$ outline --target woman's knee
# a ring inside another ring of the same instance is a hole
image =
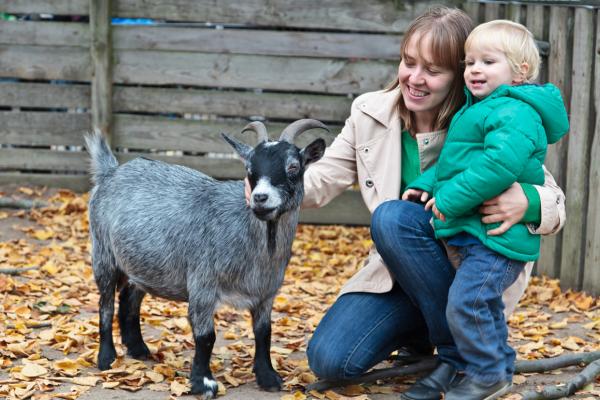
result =
[[[309,342],[307,349],[307,355],[309,367],[316,376],[321,379],[333,380],[345,379],[344,362],[345,355],[343,355],[337,351],[338,347],[334,343],[330,343],[317,335],[314,335]]]
[[[385,201],[377,207],[373,213],[371,220],[371,235],[376,245],[384,245],[385,237],[394,237],[405,231],[409,231],[414,232],[418,230],[422,231],[431,229],[429,222],[431,218],[430,212],[425,211],[423,206],[416,203],[401,200]]]

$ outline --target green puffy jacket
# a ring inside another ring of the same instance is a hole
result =
[[[530,234],[525,224],[515,224],[504,234],[497,236],[487,236],[487,230],[495,228],[500,224],[483,224],[477,209],[483,202],[500,194],[515,182],[543,185],[544,181],[543,165],[548,143],[554,143],[567,133],[569,127],[567,114],[559,89],[552,84],[538,85],[527,84],[516,86],[503,85],[479,102],[466,88],[467,102],[452,119],[447,138],[436,164],[411,183],[408,188],[421,189],[433,194],[436,200],[436,207],[446,216],[446,223],[434,218],[434,227],[438,238],[450,237],[460,232],[467,232],[478,238],[486,246],[509,258],[522,261],[531,261],[539,258],[540,236]]]

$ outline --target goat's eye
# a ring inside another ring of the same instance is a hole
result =
[[[287,166],[287,173],[290,174],[296,174],[299,172],[300,166],[296,163],[292,163]]]

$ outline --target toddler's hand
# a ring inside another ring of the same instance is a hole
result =
[[[435,204],[435,198],[431,198],[426,204],[425,206],[425,210],[427,210],[431,209],[435,216],[439,219],[444,222],[446,221],[444,214],[439,211]]]
[[[405,200],[413,202],[418,202],[425,203],[429,198],[429,193],[425,191],[416,189],[407,189],[402,195],[402,200]]]

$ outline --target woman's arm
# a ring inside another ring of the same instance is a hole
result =
[[[502,222],[501,226],[495,229],[488,231],[488,235],[499,235],[505,232],[513,225],[521,222],[529,206],[529,202],[520,184],[515,183],[511,187],[501,194],[487,201],[479,208],[479,212],[483,215],[482,222],[488,224],[498,222]],[[533,186],[539,195],[541,207],[539,224],[527,223],[528,228],[531,233],[545,235],[554,234],[561,230],[566,220],[565,205],[565,195],[549,171],[544,166],[545,181],[543,186]]]
[[[323,157],[318,161],[308,167],[304,175],[304,187],[305,191],[302,208],[314,208],[321,207],[325,205],[349,187],[357,182],[356,150],[355,143],[355,128],[354,119],[355,113],[360,112],[353,102],[351,110],[351,116],[347,119],[343,128],[339,135],[335,138],[332,144],[327,148]]]

